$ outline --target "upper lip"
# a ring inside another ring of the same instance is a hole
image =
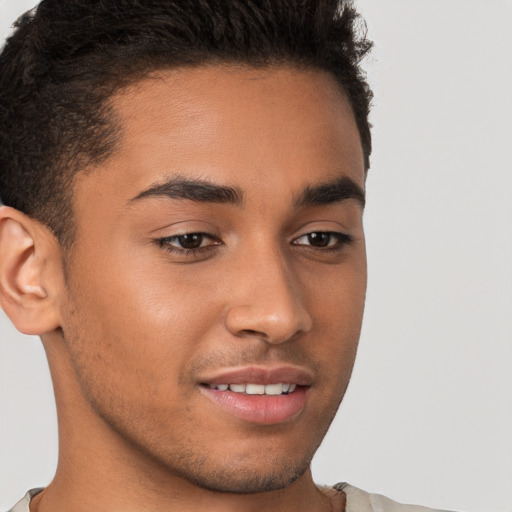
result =
[[[312,372],[305,368],[294,366],[264,367],[263,366],[246,366],[244,367],[221,369],[199,380],[201,384],[217,385],[224,384],[241,384],[245,383],[264,384],[288,383],[303,386],[310,386],[313,379]]]

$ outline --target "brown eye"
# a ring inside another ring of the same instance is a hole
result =
[[[310,245],[316,247],[327,247],[330,243],[333,237],[332,233],[322,232],[314,232],[307,235],[307,238]]]
[[[156,240],[159,246],[172,253],[183,255],[195,255],[202,251],[207,251],[212,249],[216,246],[222,245],[222,242],[217,238],[209,234],[197,232],[199,233],[191,233],[179,234],[172,236],[159,239]]]
[[[352,236],[342,233],[325,231],[327,232],[313,232],[305,234],[293,241],[293,245],[308,247],[313,249],[326,250],[341,250],[347,244],[352,243]]]
[[[180,246],[185,249],[196,249],[202,246],[204,238],[204,235],[200,234],[185,234],[187,235],[182,235],[175,237]]]

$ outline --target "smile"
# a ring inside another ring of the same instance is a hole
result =
[[[306,368],[285,365],[280,367],[263,367],[253,366],[225,369],[220,369],[212,374],[206,375],[199,379],[199,389],[218,413],[225,414],[229,417],[255,424],[264,425],[278,424],[297,420],[301,415],[309,401],[310,389],[313,383],[313,374]]]
[[[263,385],[265,384],[247,383],[248,384],[241,383],[239,384],[217,384],[219,385],[210,384],[208,388],[223,391],[230,391],[250,395],[269,395],[271,396],[286,395],[294,392],[296,388],[296,384],[284,383],[269,384]]]

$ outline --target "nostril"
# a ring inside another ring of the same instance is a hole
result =
[[[266,336],[264,333],[256,330],[248,329],[244,329],[239,333],[242,335],[252,336],[256,337],[260,337],[265,338]]]

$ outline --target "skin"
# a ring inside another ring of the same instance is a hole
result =
[[[72,193],[77,235],[71,251],[64,253],[47,228],[9,207],[0,209],[0,256],[4,257],[0,280],[2,306],[22,332],[42,335],[54,383],[60,431],[60,455],[55,480],[31,503],[32,512],[190,510],[199,511],[315,511],[344,510],[344,494],[322,491],[312,480],[309,464],[335,414],[349,382],[361,326],[366,285],[366,262],[361,203],[355,198],[296,206],[305,189],[347,178],[363,191],[365,176],[360,137],[348,102],[333,78],[323,72],[282,67],[255,70],[240,67],[206,66],[197,68],[163,71],[135,84],[111,99],[123,128],[118,146],[111,159],[77,177]],[[281,423],[263,425],[233,416],[208,399],[200,388],[207,376],[226,368],[285,365],[303,368],[311,377],[306,403],[299,413]],[[199,180],[236,189],[244,198],[235,205],[154,195],[133,199],[169,179]],[[206,233],[197,252],[184,251],[176,237],[185,233]],[[323,235],[327,246],[312,246],[310,233],[341,233],[350,237],[349,243],[340,235]]]

